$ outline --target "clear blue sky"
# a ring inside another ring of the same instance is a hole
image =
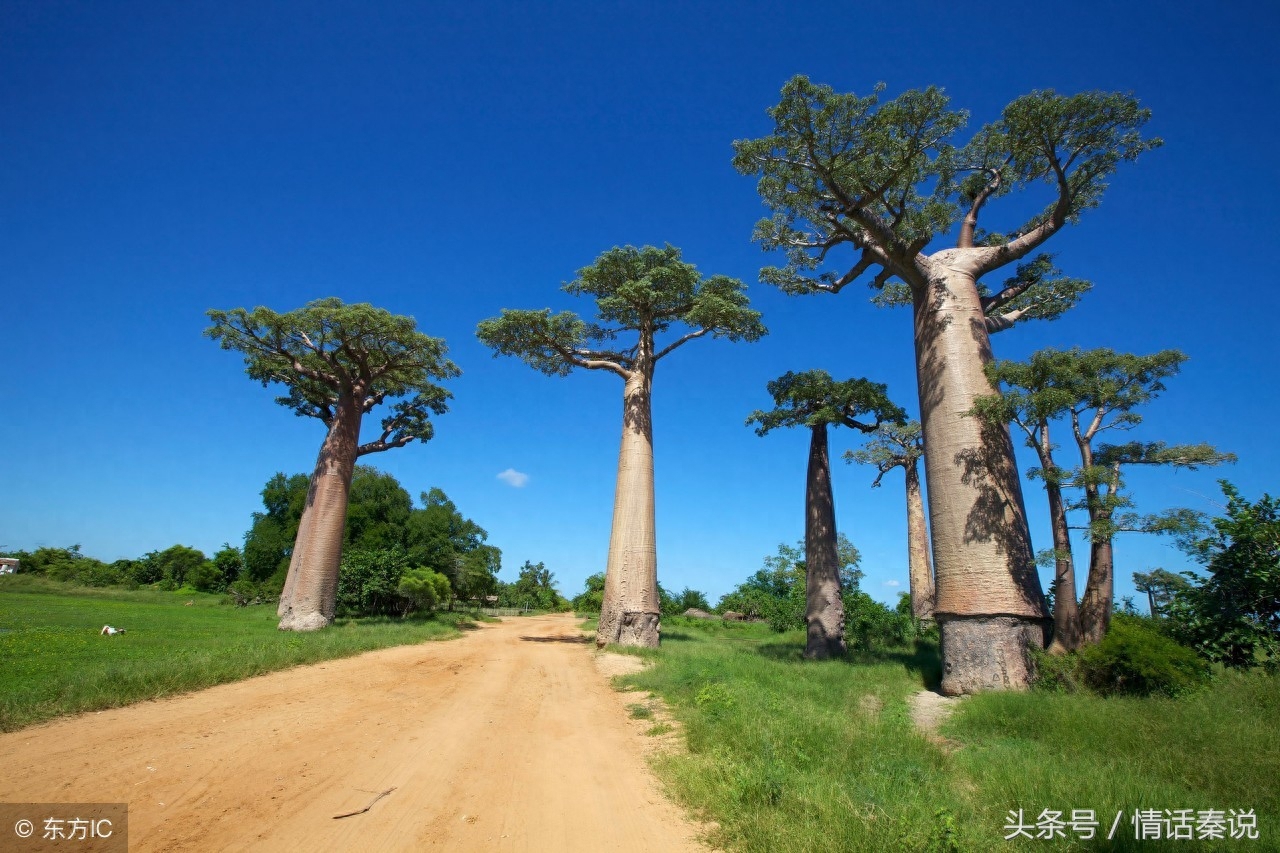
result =
[[[477,322],[506,307],[573,307],[557,287],[605,249],[670,241],[704,272],[749,282],[772,335],[756,345],[698,340],[663,362],[654,384],[659,573],[664,585],[710,592],[713,600],[801,534],[806,435],[779,433],[760,439],[742,424],[749,411],[767,404],[764,383],[787,369],[826,368],[838,378],[865,375],[917,412],[909,315],[877,310],[853,287],[836,297],[788,298],[755,282],[760,266],[774,262],[748,239],[762,211],[753,183],[730,168],[731,141],[766,134],[780,87],[793,73],[862,93],[884,80],[890,93],[936,83],[971,113],[971,130],[1032,88],[1131,90],[1151,109],[1165,147],[1119,171],[1100,209],[1054,239],[1059,266],[1094,281],[1095,291],[1068,318],[1006,331],[994,340],[997,354],[1012,359],[1051,344],[1148,352],[1178,346],[1191,357],[1132,437],[1177,442],[1208,440],[1239,455],[1224,473],[1133,473],[1133,493],[1144,511],[1179,505],[1214,511],[1215,480],[1225,473],[1251,498],[1276,489],[1276,198],[1280,66],[1273,57],[1280,7],[1269,2],[1021,5],[1015,15],[985,11],[963,3],[131,3],[14,0],[0,5],[0,549],[81,543],[85,552],[110,561],[182,542],[212,552],[224,541],[239,543],[273,472],[309,472],[322,437],[322,427],[272,403],[273,394],[244,377],[240,361],[201,336],[207,308],[264,305],[285,311],[330,294],[415,316],[426,333],[444,337],[463,373],[436,439],[365,459],[395,475],[413,495],[439,485],[502,548],[508,580],[522,560],[546,561],[570,596],[587,574],[604,569],[619,431],[621,382],[609,373],[548,379],[514,360],[493,360],[473,336]],[[873,472],[843,465],[835,473],[838,524],[863,549],[866,590],[887,601],[906,585],[906,544],[901,475],[869,490]],[[1117,543],[1118,595],[1132,593],[1131,572],[1161,566],[1180,570],[1187,559],[1159,539],[1124,536]],[[1025,485],[1037,548],[1048,547],[1043,491]],[[518,489],[496,476],[510,467],[529,476]],[[836,431],[834,453],[852,446],[853,436]],[[997,231],[1002,207],[987,208],[986,224]]]

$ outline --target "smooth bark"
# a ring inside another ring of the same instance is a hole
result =
[[[1113,607],[1114,587],[1113,542],[1112,537],[1103,537],[1091,543],[1090,571],[1080,609],[1081,645],[1091,645],[1101,641],[1109,629]]]
[[[805,514],[806,606],[807,641],[804,656],[810,659],[823,659],[842,655],[846,649],[844,630],[845,617],[841,593],[833,494],[829,459],[827,425],[823,423],[812,427],[806,483]]]
[[[1048,421],[1041,421],[1038,427],[1038,439],[1036,449],[1044,476],[1049,509],[1055,559],[1054,602],[1053,615],[1054,623],[1053,638],[1048,650],[1052,653],[1059,654],[1077,649],[1081,642],[1081,622],[1076,597],[1074,562],[1065,505],[1053,458]]]
[[[651,373],[650,369],[630,371],[624,388],[622,432],[610,543],[601,612],[596,641],[598,647],[613,644],[656,648],[659,644],[660,606],[657,588],[655,511],[651,405]]]
[[[963,249],[941,251],[927,260],[928,281],[913,287],[916,358],[932,538],[937,569],[935,616],[940,628],[943,663],[942,693],[950,695],[993,689],[1026,689],[1033,671],[1026,642],[1042,646],[1047,612],[1034,562],[1021,488],[1008,429],[985,424],[981,419],[967,416],[977,398],[996,394],[982,368],[993,359],[985,319],[975,280],[979,268],[964,256],[985,250]],[[949,643],[952,649],[963,654],[949,656]]]
[[[1087,478],[1084,484],[1085,501],[1090,523],[1090,567],[1079,610],[1080,645],[1092,645],[1101,641],[1110,625],[1114,592],[1113,533],[1105,532],[1110,526],[1114,511],[1109,498],[1114,495],[1119,486],[1120,471],[1118,463],[1111,468],[1105,483],[1108,492],[1104,495],[1098,482]],[[1102,416],[1101,409],[1088,428],[1081,432],[1078,419],[1073,414],[1073,422],[1084,471],[1094,468],[1092,440],[1098,431]]]
[[[921,489],[917,460],[912,459],[903,466],[906,474],[906,498],[909,554],[909,582],[913,616],[919,620],[932,620],[935,607],[935,586],[930,554],[930,545]]]
[[[279,630],[308,631],[323,628],[333,622],[350,486],[358,453],[362,409],[352,401],[344,401],[337,406],[314,471],[291,562],[292,586],[288,580],[279,607]]]

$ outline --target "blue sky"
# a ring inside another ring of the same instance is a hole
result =
[[[558,287],[610,246],[673,243],[704,272],[744,279],[772,334],[756,345],[697,340],[659,365],[654,402],[660,580],[721,595],[759,566],[766,553],[801,536],[806,435],[781,432],[757,439],[742,419],[768,402],[764,383],[784,371],[815,368],[882,381],[913,414],[917,411],[909,315],[873,308],[859,286],[835,296],[789,298],[755,281],[768,257],[748,238],[763,210],[752,181],[730,168],[732,140],[765,135],[781,84],[798,72],[845,92],[941,85],[977,128],[1030,89],[1133,91],[1154,113],[1150,127],[1167,145],[1117,173],[1102,206],[1048,244],[1063,270],[1097,285],[1074,312],[1055,323],[1025,325],[995,338],[997,356],[1018,359],[1043,346],[1105,346],[1142,353],[1177,346],[1191,358],[1133,438],[1213,442],[1241,459],[1223,472],[1135,473],[1128,478],[1141,510],[1183,505],[1213,512],[1224,473],[1251,498],[1277,489],[1274,244],[1280,66],[1271,55],[1280,9],[1268,1],[1221,4],[1080,4],[995,15],[952,3],[824,4],[221,2],[110,4],[45,0],[0,5],[0,282],[5,370],[0,375],[0,549],[75,544],[108,561],[183,542],[207,551],[241,539],[272,473],[310,471],[323,427],[295,417],[243,375],[241,361],[201,336],[207,309],[262,305],[285,311],[330,294],[414,316],[424,332],[445,338],[463,372],[434,441],[363,459],[393,474],[414,495],[438,485],[502,548],[508,580],[523,560],[545,561],[569,595],[605,563],[619,432],[621,381],[600,372],[548,379],[514,360],[494,360],[474,337],[475,323],[506,308],[576,307]],[[907,584],[902,477],[872,493],[873,472],[840,464],[835,473],[838,524],[864,552],[865,589],[887,601]],[[1118,595],[1132,593],[1131,572],[1191,565],[1164,541],[1130,535],[1117,541]],[[1025,485],[1036,548],[1049,546],[1042,490]],[[984,214],[988,228],[1013,225],[1017,214],[995,203]],[[834,432],[833,454],[853,446],[855,436]]]

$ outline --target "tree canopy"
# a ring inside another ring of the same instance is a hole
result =
[[[1256,503],[1248,500],[1226,480],[1220,482],[1228,502],[1225,515],[1213,520],[1211,533],[1189,544],[1188,551],[1205,565],[1206,575],[1183,573],[1190,586],[1173,592],[1168,612],[1174,633],[1209,658],[1240,669],[1263,664],[1274,670],[1280,668],[1280,501],[1265,493]]]
[[[774,214],[758,223],[754,237],[765,249],[785,252],[787,265],[763,269],[761,279],[789,293],[835,292],[877,268],[869,283],[879,291],[896,275],[912,287],[924,283],[916,258],[937,238],[959,225],[956,248],[981,248],[974,270],[980,276],[1028,255],[1062,227],[1098,204],[1115,167],[1163,143],[1140,135],[1150,115],[1130,94],[1095,92],[1064,96],[1045,89],[1014,99],[997,120],[982,127],[962,146],[952,140],[968,121],[967,111],[951,109],[946,95],[937,87],[910,90],[882,102],[883,83],[869,95],[841,94],[800,74],[785,84],[779,104],[769,110],[775,129],[765,137],[735,142],[734,166],[742,173],[759,175],[758,192]],[[984,300],[984,307],[1008,309],[988,316],[998,328],[1035,314],[1046,317],[1061,312],[1088,286],[1059,277],[1048,256],[1038,256]],[[979,217],[992,200],[1038,184],[1050,185],[1053,198],[1047,207],[1003,233],[978,228]],[[834,260],[829,254],[841,245],[855,253],[852,265],[817,271]]]
[[[292,312],[278,313],[264,307],[206,312],[213,323],[204,333],[226,349],[244,353],[247,375],[267,386],[274,382],[284,385],[288,392],[275,400],[301,416],[314,417],[331,426],[340,405],[353,404],[362,415],[385,401],[400,399],[382,421],[379,438],[358,446],[358,455],[400,447],[414,440],[426,441],[434,434],[429,415],[443,413],[452,394],[433,383],[460,375],[459,368],[446,358],[444,341],[419,332],[412,317],[395,315],[366,303],[346,305],[336,296],[314,301]]]
[[[779,427],[834,425],[850,427],[865,432],[873,432],[885,421],[904,422],[907,414],[887,397],[887,385],[856,377],[836,383],[826,370],[810,370],[798,373],[788,372],[768,383],[767,389],[775,400],[776,408],[767,412],[758,409],[748,417],[747,424],[757,424],[756,433],[762,436]],[[871,415],[874,421],[857,420],[864,415]]]
[[[877,476],[871,485],[878,489],[885,474],[897,467],[906,467],[914,464],[923,454],[920,422],[912,420],[904,423],[888,422],[880,424],[874,435],[862,448],[846,451],[844,457],[847,462],[876,466]]]
[[[655,363],[690,340],[705,336],[754,341],[766,333],[758,312],[749,308],[743,282],[721,275],[704,278],[693,265],[682,262],[680,250],[670,245],[663,247],[616,247],[602,254],[592,265],[579,269],[577,278],[561,287],[566,293],[595,299],[595,317],[588,321],[571,311],[503,309],[501,316],[480,322],[477,336],[498,355],[515,356],[547,375],[566,375],[576,368],[609,370],[625,377],[634,371],[651,371]],[[635,343],[621,346],[613,343],[628,330],[641,333]],[[674,329],[680,333],[657,350],[653,337]]]

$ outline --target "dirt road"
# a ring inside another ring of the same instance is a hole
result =
[[[483,626],[461,639],[392,649],[277,673],[167,700],[93,713],[0,736],[0,802],[129,802],[129,848],[136,850],[372,850],[525,851],[703,851],[693,840],[694,828],[661,795],[643,760],[643,739],[627,721],[621,700],[595,665],[571,616],[518,618]],[[380,792],[393,788],[366,813],[337,820],[333,816],[363,808]]]

